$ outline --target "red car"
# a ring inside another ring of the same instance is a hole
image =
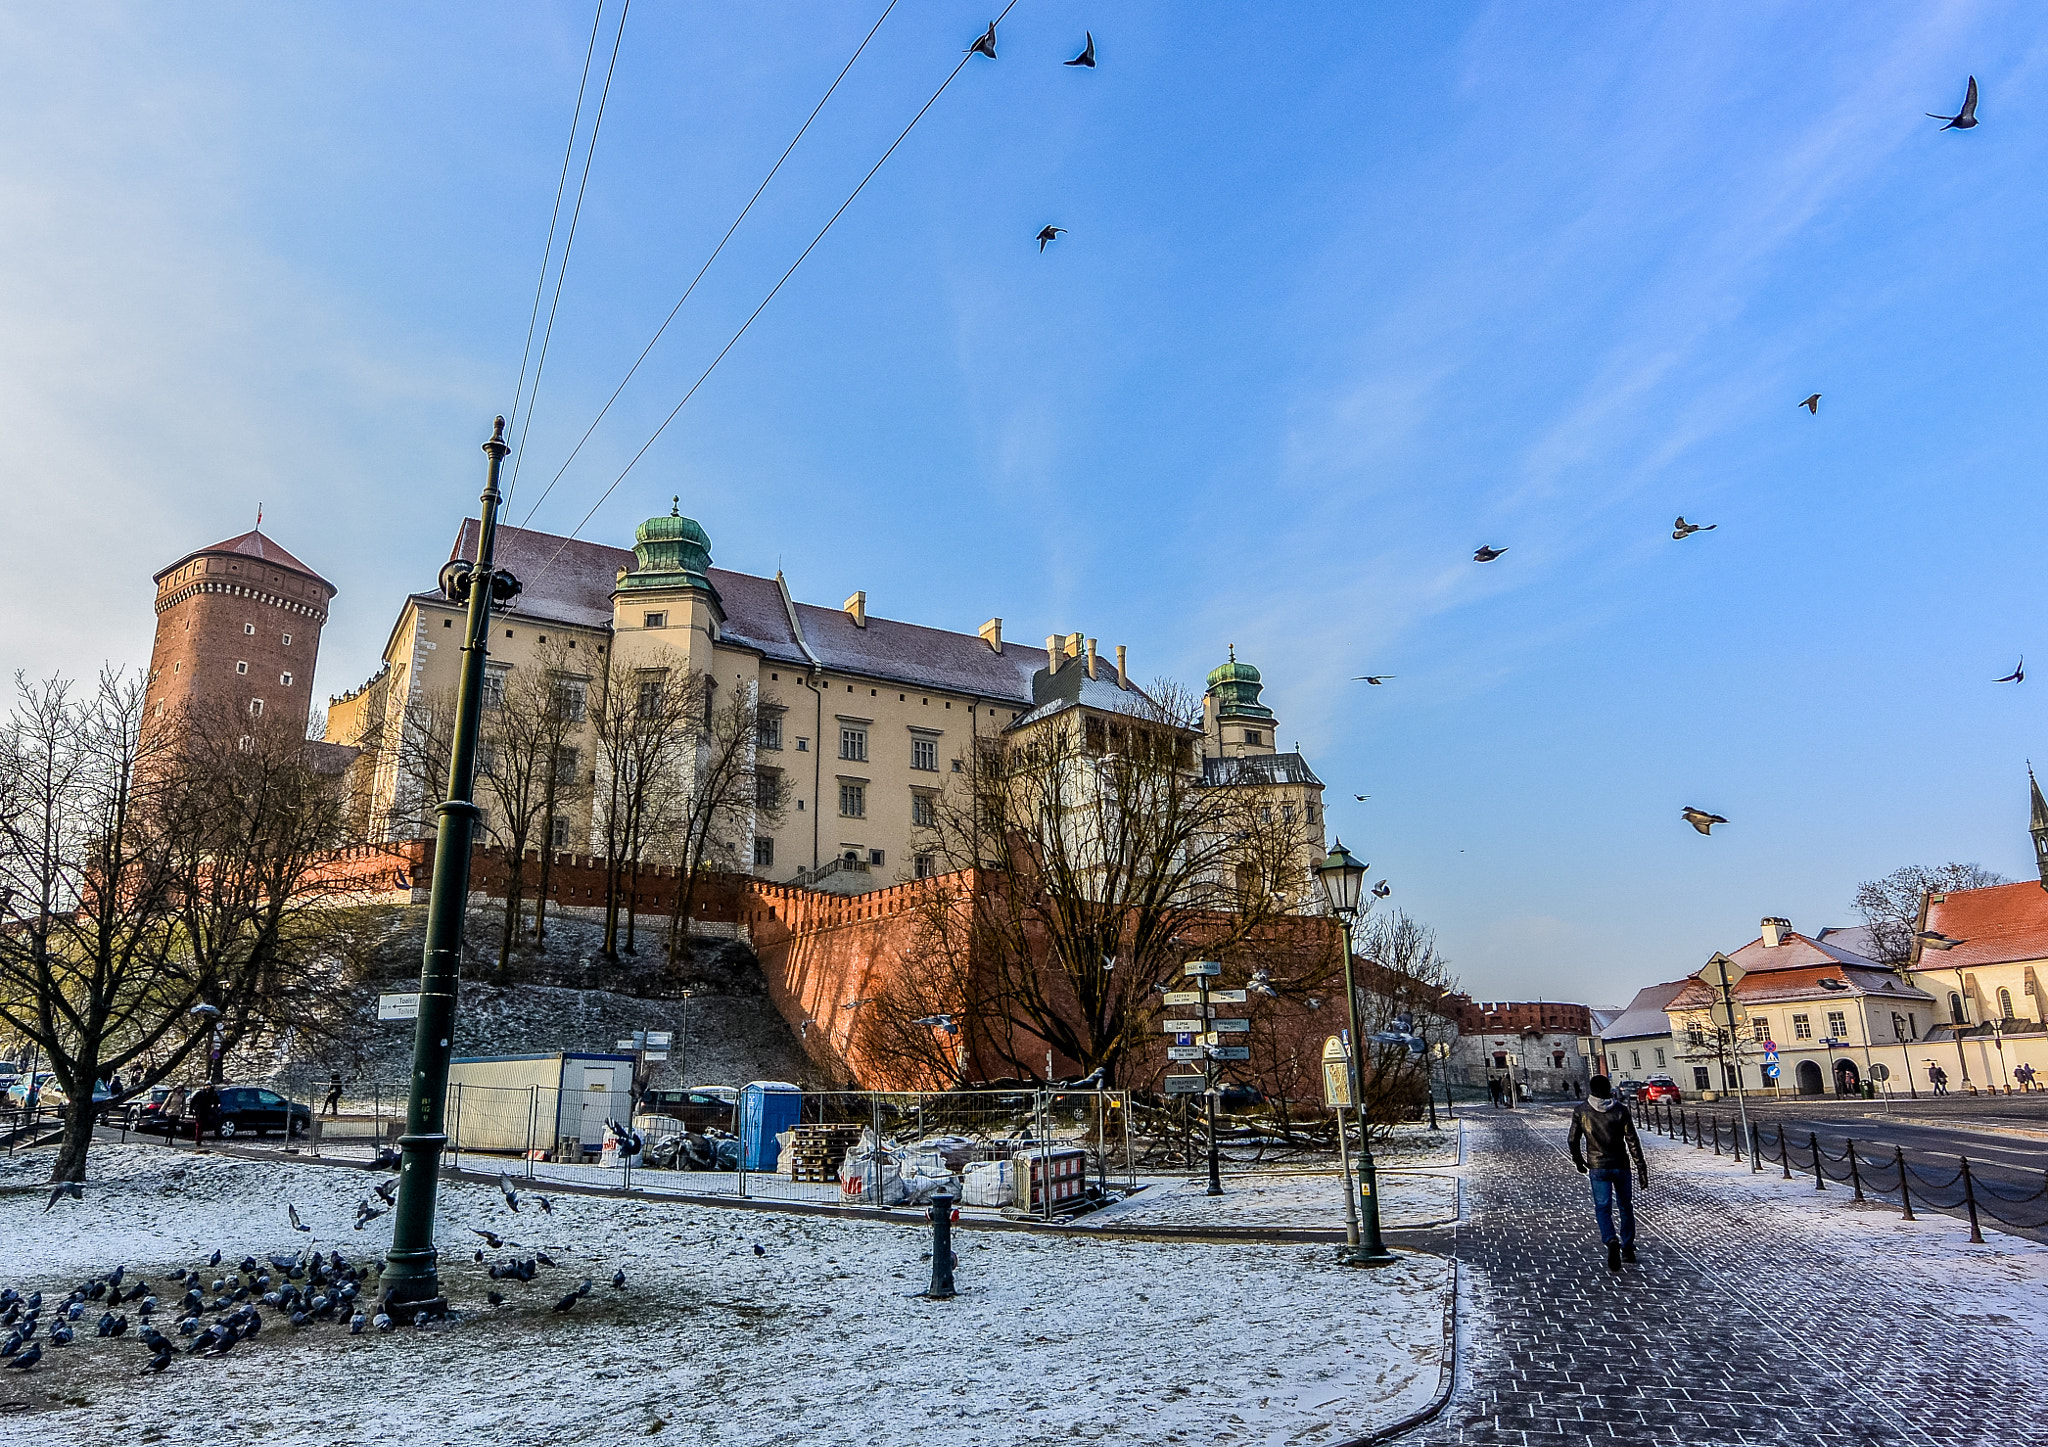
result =
[[[1675,1081],[1669,1076],[1654,1076],[1647,1079],[1642,1087],[1639,1099],[1645,1103],[1663,1100],[1682,1101],[1683,1095]]]

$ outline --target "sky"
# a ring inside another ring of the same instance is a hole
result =
[[[2048,647],[2037,581],[2044,526],[2048,36],[2026,4],[1243,5],[1017,0],[991,60],[970,60],[636,466],[626,464],[953,68],[989,16],[949,0],[900,0],[581,455],[564,458],[886,5],[638,3],[627,14],[576,232],[506,518],[619,545],[678,495],[726,568],[787,574],[797,597],[970,632],[992,614],[1019,640],[1076,630],[1130,650],[1133,673],[1198,683],[1233,643],[1328,789],[1330,826],[1438,937],[1472,995],[1612,1005],[1754,938],[1761,915],[1845,925],[1859,880],[1956,858],[2028,877],[2026,759],[2040,752]],[[0,666],[37,676],[147,663],[154,571],[254,523],[338,585],[314,687],[323,698],[371,675],[404,593],[428,585],[479,490],[492,414],[511,410],[594,14],[593,4],[269,6],[194,2],[0,10]],[[1982,86],[1979,128],[1944,131],[1922,113],[1957,109],[1969,74]],[[587,141],[619,14],[610,0],[582,119]],[[1678,817],[1691,804],[1731,821],[1702,838]],[[1991,682],[2037,655],[2042,682]],[[1093,31],[1099,68],[1062,67]],[[1671,539],[1677,514],[1716,530]]]

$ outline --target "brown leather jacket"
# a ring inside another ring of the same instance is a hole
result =
[[[1632,1165],[1639,1178],[1647,1183],[1647,1169],[1639,1138],[1627,1107],[1616,1100],[1609,1103],[1593,1100],[1578,1105],[1573,1112],[1568,1145],[1575,1164],[1581,1171],[1596,1168],[1629,1170]]]

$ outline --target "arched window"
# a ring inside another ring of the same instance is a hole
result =
[[[1949,996],[1949,1003],[1952,1023],[1960,1025],[1967,1022],[1964,1004],[1961,995],[1952,991]]]
[[[2004,1019],[2012,1021],[2015,1017],[2014,1006],[2010,990],[2002,987],[1998,993],[1999,1004],[2001,1013]]]

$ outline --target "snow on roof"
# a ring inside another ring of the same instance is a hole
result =
[[[1283,754],[1204,758],[1204,783],[1213,786],[1295,784],[1321,787],[1322,783],[1299,753],[1290,752]]]
[[[1671,1025],[1664,1008],[1692,982],[1688,979],[1652,985],[1639,990],[1628,1006],[1618,1013],[1601,1033],[1604,1040],[1611,1042],[1639,1038],[1659,1037],[1671,1034]]]

